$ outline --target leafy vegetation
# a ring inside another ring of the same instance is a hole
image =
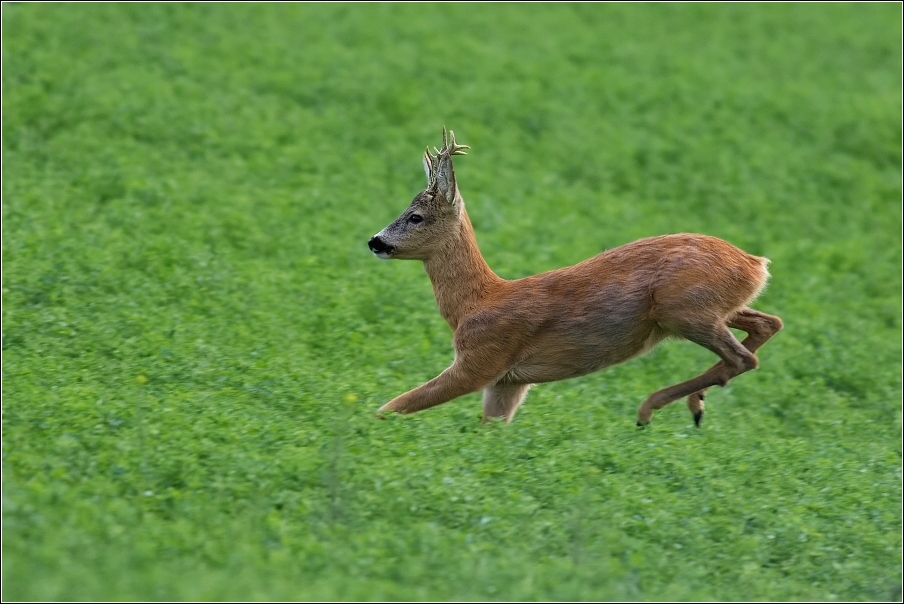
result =
[[[901,598],[901,9],[899,4],[635,5],[2,4],[3,21],[3,600],[136,599],[879,600]],[[706,422],[698,431],[681,403],[660,410],[649,430],[634,429],[634,411],[649,392],[700,373],[712,354],[688,343],[667,343],[646,357],[595,375],[536,388],[511,425],[481,425],[477,394],[413,416],[374,420],[377,406],[439,373],[452,360],[451,339],[418,262],[376,262],[365,245],[423,187],[420,150],[436,143],[444,124],[473,149],[455,167],[485,257],[498,274],[510,279],[570,264],[642,236],[686,231],[717,235],[773,261],[771,285],[756,306],[784,318],[786,329],[760,352],[761,369],[709,394]]]

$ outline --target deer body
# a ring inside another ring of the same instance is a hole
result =
[[[421,259],[433,286],[439,310],[454,332],[455,362],[438,377],[386,403],[379,411],[416,412],[472,392],[484,390],[484,420],[498,416],[510,421],[531,385],[585,375],[645,353],[666,337],[687,338],[715,352],[722,361],[696,378],[653,393],[638,410],[638,425],[649,423],[653,411],[684,396],[698,426],[707,387],[726,384],[733,377],[758,365],[754,351],[782,327],[780,319],[746,308],[767,283],[767,259],[750,255],[720,239],[702,235],[680,234],[646,238],[607,251],[575,265],[516,280],[502,280],[485,264],[454,178],[451,157],[465,148],[445,139],[443,150],[424,154],[429,186],[416,197],[407,211],[368,242],[373,252],[380,257]],[[727,327],[736,327],[750,334],[743,342],[738,342]]]

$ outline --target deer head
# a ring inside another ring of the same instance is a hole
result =
[[[453,131],[448,131],[448,137],[444,126],[443,131],[443,148],[431,154],[428,147],[422,158],[429,186],[415,196],[408,208],[394,221],[369,240],[368,245],[376,256],[383,259],[413,259],[426,260],[437,250],[441,249],[457,232],[463,205],[456,183],[452,162],[452,155],[464,155],[469,146],[456,144]]]

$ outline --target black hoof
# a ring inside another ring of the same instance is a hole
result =
[[[703,417],[703,411],[701,410],[693,414],[695,426],[699,428]]]
[[[644,428],[649,424],[647,423],[643,423],[639,421],[635,425],[639,428]]]

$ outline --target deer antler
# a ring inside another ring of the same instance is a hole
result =
[[[436,153],[441,154],[447,153],[450,155],[466,155],[466,153],[462,150],[471,148],[467,145],[459,145],[455,143],[454,132],[450,130],[448,132],[449,137],[447,142],[446,130],[444,125],[443,130],[443,149]]]
[[[443,145],[442,149],[437,149],[434,146],[434,154],[430,154],[428,148],[427,153],[431,158],[431,163],[435,164],[440,155],[464,155],[468,154],[462,150],[471,148],[467,145],[460,145],[455,142],[454,136],[454,132],[450,130],[448,132],[448,140],[446,128],[443,126]]]
[[[439,164],[440,157],[444,155],[451,157],[453,155],[466,155],[465,149],[469,149],[469,145],[460,145],[455,142],[454,131],[448,130],[448,138],[445,126],[443,126],[443,146],[441,150],[434,147],[434,152],[431,153],[429,147],[426,148],[424,158],[430,165],[430,173],[431,177],[429,186],[434,186],[436,182],[436,175]]]

